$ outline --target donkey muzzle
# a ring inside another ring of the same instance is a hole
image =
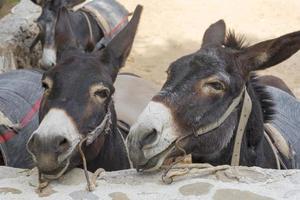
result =
[[[41,171],[48,172],[57,171],[57,170],[66,166],[66,161],[70,160],[81,138],[79,133],[73,121],[67,114],[65,111],[57,108],[53,108],[46,114],[37,130],[33,133],[29,140],[27,144],[27,148],[28,152],[32,155],[34,161]]]
[[[50,69],[50,68],[55,66],[56,64],[57,56],[56,54],[57,52],[55,48],[46,48],[46,46],[43,50],[42,58],[40,62],[41,68],[46,69],[44,70]]]

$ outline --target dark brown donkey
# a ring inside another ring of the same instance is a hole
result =
[[[234,165],[257,166],[268,168],[275,168],[279,167],[290,168],[299,167],[300,157],[300,140],[299,127],[300,104],[295,98],[275,88],[261,86],[252,72],[258,70],[262,70],[275,65],[287,59],[300,49],[300,32],[291,33],[278,38],[266,41],[247,47],[243,46],[241,41],[232,33],[226,34],[224,21],[221,20],[209,27],[205,33],[201,49],[195,53],[183,57],[171,64],[168,70],[168,78],[161,90],[150,102],[131,129],[127,139],[129,154],[134,166],[138,169],[154,169],[160,166],[165,158],[183,153],[176,148],[177,144],[183,147],[187,153],[192,153],[193,162],[209,163],[215,165],[230,164]],[[274,123],[282,132],[283,136],[287,141],[281,141],[287,152],[284,156],[273,150],[272,138],[263,130],[266,122]],[[284,97],[291,101],[283,101]]]
[[[83,0],[31,0],[42,8],[42,12],[40,16],[37,20],[37,24],[40,30],[39,34],[32,43],[31,50],[40,40],[43,47],[43,52],[41,62],[41,68],[48,69],[54,66],[58,62],[63,51],[68,49],[69,40],[74,40],[76,43],[76,48],[89,52],[95,48],[96,44],[105,46],[127,23],[128,11],[115,0],[94,0],[73,11],[73,7],[85,1]],[[58,18],[62,8],[66,10],[70,22],[67,23],[64,18]],[[72,34],[72,38],[68,38],[68,35],[65,34],[65,26],[71,30]]]
[[[100,167],[106,170],[119,170],[129,168],[130,165],[123,136],[116,124],[117,119],[112,98],[115,90],[113,84],[117,76],[119,69],[123,66],[126,59],[130,52],[137,28],[142,10],[142,6],[138,6],[135,11],[131,20],[123,30],[110,42],[106,48],[93,53],[85,53],[75,50],[65,54],[61,62],[44,74],[42,82],[45,90],[40,109],[40,125],[28,141],[28,150],[32,155],[37,166],[46,178],[57,178],[69,169],[80,166],[82,164],[77,147],[80,141],[84,138],[88,139],[82,147],[87,159],[88,170],[93,171]]]

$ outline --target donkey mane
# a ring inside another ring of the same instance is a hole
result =
[[[250,83],[260,103],[263,113],[263,119],[265,123],[266,123],[273,119],[273,117],[275,113],[274,107],[275,105],[271,96],[264,85],[260,83],[258,79],[258,75],[254,73],[252,73],[249,79],[249,83]],[[238,34],[233,30],[229,30],[226,34],[224,44],[222,44],[226,47],[231,48],[235,50],[243,50],[249,46],[244,35]]]
[[[248,47],[249,46],[246,42],[246,39],[244,35],[240,34],[236,34],[234,30],[229,30],[226,34],[224,43],[223,45],[230,48],[237,50],[242,50]]]
[[[260,103],[262,109],[263,115],[263,119],[265,123],[267,123],[271,121],[273,119],[274,115],[276,112],[274,108],[275,104],[270,93],[267,91],[266,86],[265,86],[259,82],[258,77],[255,73],[252,73],[250,77],[250,81],[249,82],[251,85]]]

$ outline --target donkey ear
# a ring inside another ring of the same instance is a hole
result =
[[[220,20],[215,23],[209,26],[209,27],[205,32],[202,42],[202,47],[209,45],[222,45],[224,42],[226,31],[226,26],[224,20]]]
[[[44,2],[44,0],[31,0],[33,3],[37,5],[42,6],[42,5]]]
[[[64,0],[64,6],[66,6],[68,8],[72,8],[77,5],[84,2],[86,0]]]
[[[116,61],[119,68],[123,67],[127,58],[128,57],[132,47],[135,36],[139,23],[143,9],[142,5],[138,5],[135,9],[132,17],[130,21],[126,26],[120,33],[116,35],[112,41],[108,43],[107,47],[104,50],[105,53],[107,53]]]
[[[129,56],[133,43],[137,30],[141,15],[143,8],[140,4],[136,8],[130,21],[122,31],[114,37],[114,38],[107,46],[104,50],[104,53],[108,53],[109,54],[111,58],[116,60],[119,68],[123,67],[128,56]]]
[[[241,62],[245,65],[247,74],[251,71],[266,69],[266,68],[271,67],[277,64],[282,62],[290,57],[297,52],[300,48],[300,31],[296,32],[284,35],[278,38],[262,42],[246,48],[243,52],[239,53],[238,57]]]

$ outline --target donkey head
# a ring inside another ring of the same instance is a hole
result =
[[[275,39],[259,43],[249,47],[241,48],[237,47],[236,41],[232,40],[232,34],[226,36],[225,23],[221,20],[212,25],[206,30],[200,50],[192,54],[183,57],[171,64],[167,72],[168,74],[167,80],[161,90],[152,100],[144,110],[133,127],[131,129],[127,141],[130,157],[135,167],[139,169],[154,169],[160,166],[166,157],[171,156],[175,156],[180,152],[175,149],[175,142],[181,137],[182,145],[187,153],[195,153],[201,156],[209,156],[214,157],[223,149],[227,146],[234,134],[238,121],[240,105],[232,112],[221,125],[205,134],[198,137],[192,135],[191,137],[183,137],[195,133],[205,126],[216,123],[222,116],[235,99],[242,94],[249,77],[250,72],[267,68],[277,64],[288,58],[300,49],[300,32],[291,33]]]
[[[53,66],[56,64],[57,44],[58,44],[55,40],[55,29],[58,18],[59,13],[61,8],[65,7],[66,8],[71,8],[80,3],[84,2],[84,0],[32,0],[32,2],[42,7],[42,12],[40,16],[37,20],[37,24],[40,30],[40,32],[38,36],[38,39],[42,41],[41,42],[43,47],[43,53],[41,63],[43,67],[48,68]]]
[[[119,70],[124,64],[131,50],[142,10],[142,6],[138,6],[135,11],[131,20],[125,28],[109,43],[107,47],[97,52],[89,53],[74,51],[69,52],[69,55],[65,55],[63,60],[57,64],[54,68],[45,73],[42,80],[43,86],[45,90],[40,109],[40,124],[38,128],[32,135],[27,146],[41,172],[47,175],[62,174],[68,169],[81,164],[79,158],[79,154],[76,147],[82,139],[87,137],[87,142],[84,148],[88,161],[92,160],[98,155],[102,148],[105,138],[103,132],[111,126],[110,119],[114,123],[115,114],[113,109],[112,100],[112,96],[114,92],[114,88],[113,84]],[[118,146],[110,148],[118,148]],[[109,149],[104,150],[109,152]]]

